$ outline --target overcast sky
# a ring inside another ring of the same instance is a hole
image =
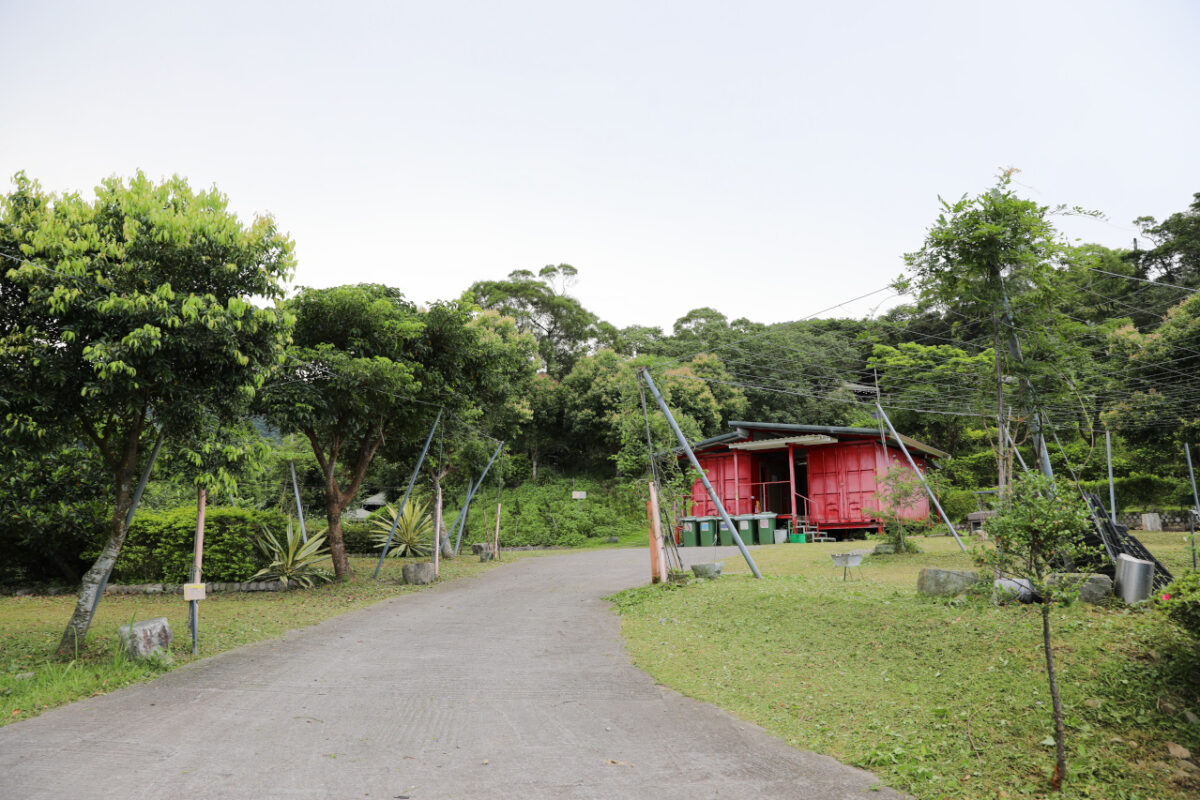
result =
[[[690,309],[703,306],[765,322],[795,319],[888,284],[938,214],[937,198],[983,191],[1000,167],[1016,166],[1021,192],[1043,204],[1073,203],[1105,212],[1109,221],[1064,220],[1070,235],[1112,246],[1129,246],[1135,217],[1183,211],[1200,185],[1200,2],[1054,2],[604,2],[76,3],[0,1],[4,69],[0,90],[0,172],[6,178],[21,168],[51,190],[87,192],[108,174],[184,175],[196,186],[218,185],[240,213],[270,212],[298,244],[298,286],[384,281],[419,302],[455,297],[473,281],[566,261],[581,272],[574,292],[588,308],[615,324],[669,325]],[[841,309],[853,317],[868,313],[882,295]]]

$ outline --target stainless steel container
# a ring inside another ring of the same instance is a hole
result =
[[[1116,578],[1116,589],[1118,594],[1125,603],[1132,604],[1146,600],[1151,594],[1155,572],[1155,566],[1153,562],[1137,559],[1125,554],[1120,554],[1117,559]]]

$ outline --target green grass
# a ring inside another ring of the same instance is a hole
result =
[[[141,620],[165,615],[175,636],[170,653],[176,667],[194,660],[187,618],[188,604],[178,595],[106,595],[99,606],[86,641],[75,658],[60,659],[52,655],[75,605],[75,595],[0,598],[0,726],[28,718],[54,707],[154,677],[165,669],[122,659],[115,646],[117,628],[135,618]],[[371,579],[376,559],[351,557],[357,581],[326,584],[309,591],[234,593],[216,593],[200,603],[200,657],[209,656],[321,622],[330,617],[424,587],[403,585],[399,580],[404,559],[387,559],[378,582]],[[505,562],[481,562],[468,551],[459,558],[441,563],[441,580],[452,580],[476,574]],[[503,557],[511,562],[525,553],[506,553]]]
[[[916,595],[916,577],[921,567],[972,568],[950,538],[919,540],[924,554],[866,558],[862,579],[844,583],[828,554],[853,548],[850,544],[780,545],[752,551],[766,579],[753,581],[740,557],[725,559],[726,578],[680,587],[648,587],[620,593],[613,598],[623,617],[623,629],[634,661],[665,685],[725,708],[772,731],[796,747],[817,751],[872,771],[885,783],[923,798],[1063,797],[1117,800],[1196,797],[1200,781],[1168,753],[1167,742],[1177,743],[1200,755],[1200,726],[1185,722],[1185,710],[1200,715],[1200,651],[1156,612],[1079,605],[1054,609],[1053,626],[1068,733],[1069,772],[1063,795],[1048,792],[1054,748],[1043,743],[1054,733],[1041,644],[1040,611],[1033,607],[994,607],[986,600],[938,601]],[[1172,569],[1191,561],[1178,534],[1150,534],[1142,538]]]

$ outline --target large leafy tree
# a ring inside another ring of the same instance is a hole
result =
[[[901,284],[916,290],[921,306],[952,315],[970,327],[985,319],[993,354],[993,412],[1003,425],[1011,405],[1036,427],[1035,409],[1073,391],[1072,367],[1088,359],[1078,346],[1077,333],[1058,310],[1065,289],[1060,270],[1067,264],[1068,248],[1052,224],[1052,215],[1066,208],[1053,209],[1018,197],[1011,188],[1011,170],[1003,173],[992,188],[974,197],[965,197],[953,203],[942,201],[942,212],[927,233],[922,249],[905,255],[911,280]],[[1011,469],[1011,454],[1003,437],[998,440],[997,457],[1000,487],[1006,486]],[[1007,376],[1016,378],[1016,397],[1008,397]]]
[[[413,454],[441,407],[465,419],[477,419],[490,411],[501,423],[524,412],[510,401],[519,396],[532,371],[532,340],[518,332],[512,321],[464,302],[439,303],[423,310],[406,300],[398,289],[379,285],[362,285],[303,290],[286,304],[296,320],[288,364],[263,394],[262,409],[285,432],[299,432],[309,440],[323,479],[326,518],[335,574],[340,579],[352,578],[341,528],[341,515],[359,491],[376,454],[386,445],[394,461]]]
[[[519,329],[535,336],[543,369],[553,378],[560,379],[570,372],[577,359],[587,352],[590,342],[598,335],[597,318],[566,292],[577,275],[577,270],[568,264],[546,265],[536,274],[528,270],[517,270],[510,273],[507,280],[476,282],[468,290],[484,309],[493,309],[516,320]]]
[[[255,299],[277,299],[293,266],[292,244],[268,216],[243,225],[218,190],[194,192],[181,177],[155,183],[140,173],[128,181],[110,178],[97,187],[92,201],[73,194],[55,196],[19,173],[14,192],[0,200],[0,251],[9,264],[0,281],[0,405],[6,436],[34,435],[46,429],[90,442],[99,454],[111,484],[112,507],[107,540],[80,585],[76,608],[59,646],[66,653],[85,639],[98,589],[121,551],[142,454],[157,428],[171,438],[192,436],[200,419],[232,420],[238,417],[280,355],[289,325],[281,311],[255,306]]]

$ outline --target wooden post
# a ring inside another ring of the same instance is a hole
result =
[[[494,541],[493,556],[496,560],[500,560],[499,536],[500,534],[501,507],[501,503],[498,503],[497,506],[495,532]]]
[[[194,556],[192,576],[192,583],[201,583],[206,507],[207,494],[205,489],[202,485],[198,489],[197,512],[197,523],[194,544]],[[190,617],[193,648],[192,649],[193,655],[199,655],[198,636],[198,600],[192,599],[190,603]]]
[[[443,519],[442,496],[442,488],[439,480],[436,491],[435,508],[435,513],[432,558],[435,579],[439,576],[441,541],[441,531]]]
[[[668,580],[666,556],[664,546],[659,503],[655,484],[652,481],[649,485],[650,499],[648,504],[651,517],[651,556],[653,576],[653,582],[664,582]]]

